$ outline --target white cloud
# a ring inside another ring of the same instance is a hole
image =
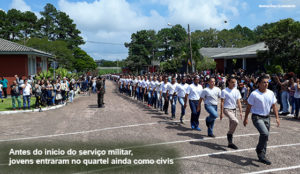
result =
[[[27,11],[31,11],[31,7],[29,5],[28,6],[24,0],[12,0],[12,2],[10,6],[12,8],[14,8],[23,12]]]
[[[152,0],[150,1],[140,0],[139,3],[146,4],[147,9],[138,9],[140,6],[135,3],[130,3],[125,0],[95,0],[89,3],[85,1],[77,2],[72,2],[68,0],[58,0],[58,6],[60,10],[66,12],[75,22],[86,40],[117,43],[122,43],[130,41],[130,35],[138,30],[147,29],[154,29],[157,31],[163,28],[168,27],[167,24],[169,22],[173,24],[180,24],[186,28],[187,24],[190,24],[192,30],[199,29],[206,29],[211,27],[220,29],[225,28],[229,28],[230,24],[229,23],[225,24],[224,21],[228,21],[239,16],[239,10],[247,4],[241,3],[237,0],[181,0]],[[87,42],[87,44],[81,47],[86,50],[89,54],[96,56],[97,59],[102,58],[115,57],[115,59],[122,59],[126,58],[127,50],[123,45],[108,45],[94,44]],[[151,9],[151,5],[158,5],[166,7],[167,11],[167,15],[162,16],[161,12]],[[148,15],[142,14],[147,10]]]

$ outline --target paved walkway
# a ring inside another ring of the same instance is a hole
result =
[[[257,171],[283,173],[300,173],[300,122],[287,119],[282,119],[280,128],[276,127],[274,118],[272,118],[271,133],[269,142],[268,157],[273,163],[270,167],[258,162],[256,156],[254,149],[258,140],[258,133],[249,119],[249,124],[246,129],[240,124],[236,131],[234,140],[236,144],[240,149],[236,151],[227,148],[227,144],[226,135],[228,127],[228,120],[217,120],[215,126],[215,132],[216,138],[211,138],[207,137],[207,130],[205,125],[204,118],[208,115],[203,107],[200,117],[200,124],[201,132],[191,130],[189,124],[190,112],[189,105],[187,108],[186,120],[184,125],[178,123],[178,117],[180,114],[179,104],[176,112],[177,120],[169,120],[170,116],[150,108],[141,103],[130,98],[119,94],[115,86],[111,81],[107,81],[106,86],[107,91],[104,98],[105,108],[97,108],[96,95],[80,97],[71,104],[59,109],[38,113],[31,113],[4,115],[0,115],[0,143],[9,142],[57,142],[62,141],[67,142],[78,141],[87,142],[95,140],[100,140],[107,143],[116,142],[120,143],[125,142],[140,142],[135,146],[143,145],[156,147],[158,148],[162,146],[176,149],[179,153],[177,160],[179,161],[181,173],[249,173]]]

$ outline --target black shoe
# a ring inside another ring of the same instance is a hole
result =
[[[213,134],[207,136],[210,137],[215,138],[215,135]]]
[[[233,149],[237,150],[238,148],[235,144],[231,143],[233,144],[229,144],[228,147]]]
[[[272,163],[265,157],[261,157],[260,159],[259,157],[259,162],[261,162],[267,165],[271,165]]]
[[[180,118],[180,123],[183,124],[184,124],[183,120],[181,119]]]

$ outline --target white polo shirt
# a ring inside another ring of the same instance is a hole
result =
[[[120,80],[121,85],[123,85],[124,81],[123,77],[122,79],[121,77]]]
[[[156,91],[160,92],[161,91],[161,87],[160,87],[163,82],[156,81],[155,85],[156,83]]]
[[[249,104],[252,105],[251,109],[251,113],[263,116],[265,116],[269,115],[272,105],[276,103],[277,101],[277,100],[274,94],[271,90],[267,89],[268,90],[264,93],[262,93],[257,89],[251,93],[247,101],[248,101]]]
[[[194,83],[190,85],[189,85],[186,91],[186,94],[190,95],[188,96],[189,100],[199,100],[202,92],[203,92],[203,88],[202,85],[198,84],[197,87]]]
[[[180,83],[180,84],[177,85],[175,89],[175,91],[178,97],[185,97],[187,88],[189,87],[189,85],[185,83],[185,84]]]
[[[167,88],[169,84],[169,82],[165,83],[163,82],[161,85],[161,89],[162,93],[166,93],[167,92]]]
[[[212,89],[208,87],[206,88],[205,88],[201,94],[201,98],[203,98],[205,103],[205,104],[210,105],[218,105],[218,98],[220,98],[221,94],[221,90],[217,87],[213,87]]]
[[[141,88],[146,88],[146,84],[147,85],[145,80],[142,80],[141,86],[143,87]]]
[[[154,90],[154,89],[156,86],[156,81],[154,81],[152,80],[149,84],[150,90]]]
[[[146,82],[145,80],[145,88],[147,88],[148,90],[150,82],[148,79]]]
[[[138,80],[136,79],[134,80],[132,80],[132,85],[135,86],[136,86],[136,85],[138,82]]]
[[[167,85],[167,90],[169,95],[173,95],[174,92],[176,87],[176,86],[179,84],[175,82],[174,84],[169,83],[168,87]]]
[[[142,80],[138,80],[138,87],[141,87],[142,85]]]
[[[229,109],[236,109],[237,105],[237,100],[240,99],[241,99],[241,95],[239,91],[239,90],[235,89],[237,88],[229,89],[228,87],[224,89],[223,89],[221,93],[221,98],[224,99],[224,108]]]

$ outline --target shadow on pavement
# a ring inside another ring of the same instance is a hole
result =
[[[225,151],[228,150],[224,148],[228,146],[226,146],[214,143],[209,142],[205,142],[201,141],[203,142],[190,142],[190,144],[195,145],[206,147],[213,150]]]
[[[187,136],[194,139],[202,139],[205,137],[203,135],[194,133],[179,133],[176,135],[183,136]],[[190,128],[189,130],[191,130]]]
[[[88,108],[98,108],[98,105],[96,104],[92,105],[88,105]]]
[[[258,167],[260,166],[258,165],[252,162],[254,162],[254,161],[258,162],[258,160],[256,159],[250,158],[243,156],[236,155],[230,154],[222,154],[218,155],[212,155],[209,157],[214,158],[215,158],[223,160],[227,160],[233,163],[237,164],[241,166],[251,166],[249,165],[253,166]]]
[[[170,122],[166,124],[170,125],[165,127],[168,129],[175,129],[181,131],[185,131],[183,132],[187,131],[191,131],[191,128],[188,128],[181,125],[183,124],[175,122],[174,122]]]

